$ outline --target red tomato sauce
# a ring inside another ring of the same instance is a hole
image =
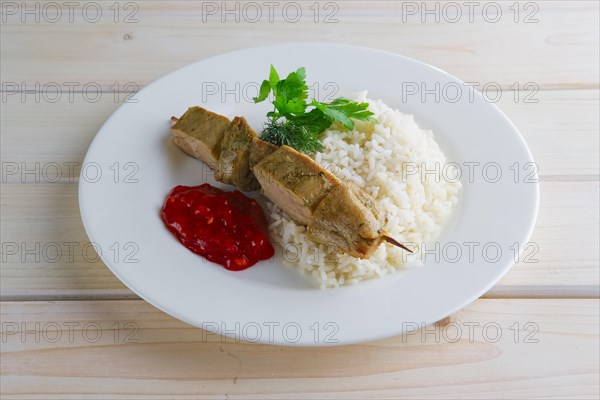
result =
[[[272,257],[275,251],[268,239],[268,224],[263,210],[256,201],[247,197],[238,190],[227,192],[207,184],[193,187],[177,186],[170,192],[162,209],[162,218],[167,227],[185,247],[213,262],[223,265],[226,269],[236,271],[243,270],[262,260]]]

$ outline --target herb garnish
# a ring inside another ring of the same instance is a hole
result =
[[[364,121],[373,121],[373,113],[367,110],[368,102],[359,103],[343,97],[337,98],[330,103],[319,102],[313,98],[308,104],[308,87],[305,80],[306,74],[305,68],[301,67],[282,80],[273,66],[271,65],[269,79],[262,82],[260,89],[259,96],[253,99],[256,104],[265,100],[273,92],[273,99],[274,110],[267,113],[269,120],[261,134],[261,139],[280,146],[287,145],[301,152],[310,153],[317,151],[321,151],[323,147],[317,136],[336,122],[341,123],[346,129],[353,130],[355,125],[352,119]]]

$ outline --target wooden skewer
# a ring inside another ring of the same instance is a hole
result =
[[[383,235],[383,239],[387,242],[393,245],[401,248],[411,253],[413,253],[413,251],[409,249],[405,246],[397,241],[393,238],[387,235]]]

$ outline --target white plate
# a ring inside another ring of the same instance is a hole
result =
[[[113,114],[98,133],[88,151],[80,179],[79,199],[83,223],[104,262],[128,287],[150,303],[181,320],[208,330],[203,335],[219,332],[235,339],[287,345],[320,345],[357,343],[393,336],[448,316],[485,293],[508,271],[532,232],[537,214],[539,191],[531,154],[519,132],[498,108],[477,93],[469,93],[468,87],[459,80],[431,66],[396,54],[349,46],[317,44],[292,44],[241,50],[200,61],[172,73],[145,88]],[[320,97],[343,96],[367,88],[370,98],[378,98],[405,113],[412,113],[421,127],[432,129],[446,156],[461,166],[463,187],[460,201],[439,242],[439,261],[433,253],[426,258],[424,265],[353,286],[321,290],[306,276],[281,265],[281,258],[261,263],[243,272],[230,272],[186,250],[165,228],[158,214],[167,194],[174,185],[195,185],[206,182],[218,185],[202,163],[187,156],[169,142],[169,117],[181,115],[190,105],[199,105],[228,116],[244,115],[259,130],[269,105],[251,103],[261,80],[267,77],[271,62],[283,74],[302,66],[307,67],[307,80]],[[497,163],[503,176],[492,184],[497,164],[487,164],[487,180],[481,175],[486,163]],[[439,86],[437,102],[434,94],[422,94]],[[479,164],[468,174],[468,162]],[[462,92],[460,99],[455,98],[460,87]]]

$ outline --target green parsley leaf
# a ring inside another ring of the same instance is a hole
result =
[[[264,80],[261,85],[258,97],[254,97],[253,100],[256,103],[264,101],[268,96],[271,90],[270,82],[266,80]]]
[[[270,69],[269,80],[270,86],[271,88],[275,88],[275,87],[280,80],[279,76],[274,66],[271,63]]]
[[[359,103],[346,98],[338,98],[330,103],[321,103],[313,100],[310,104],[323,112],[327,118],[334,122],[341,122],[346,128],[350,130],[354,129],[355,125],[352,119],[367,121],[372,121],[372,115],[374,114],[367,110],[369,104],[365,102]]]
[[[329,103],[318,102],[314,99],[308,104],[308,87],[306,83],[306,72],[304,67],[299,68],[295,71],[289,73],[285,79],[280,79],[279,75],[273,65],[270,66],[269,79],[262,82],[258,96],[253,99],[256,104],[266,100],[271,92],[273,93],[273,102],[274,110],[267,113],[267,116],[270,120],[261,134],[262,139],[277,145],[287,145],[301,152],[309,153],[322,150],[322,146],[318,139],[318,135],[335,123],[340,123],[347,129],[354,129],[355,125],[352,120],[373,121],[372,114],[368,109],[368,103],[359,103],[346,98],[338,98]],[[313,107],[308,112],[307,107]],[[282,117],[286,120],[281,122]]]

